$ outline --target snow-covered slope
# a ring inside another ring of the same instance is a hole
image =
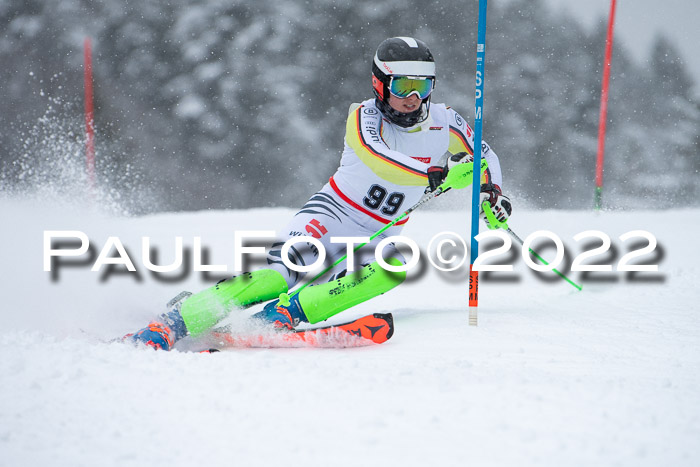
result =
[[[182,289],[197,291],[217,280],[192,271],[191,262],[168,281],[145,270],[141,256],[142,237],[148,237],[159,253],[158,264],[168,264],[174,260],[175,236],[191,249],[196,236],[209,253],[204,263],[233,265],[234,230],[280,230],[294,211],[281,209],[166,214],[137,218],[110,217],[70,206],[3,200],[0,343],[0,466],[163,465],[558,465],[692,466],[700,463],[700,322],[697,308],[700,273],[697,239],[700,211],[602,212],[517,211],[510,224],[522,238],[537,230],[550,230],[560,236],[572,258],[584,250],[572,237],[586,230],[599,230],[610,236],[615,254],[606,261],[614,267],[633,241],[621,242],[621,233],[644,229],[659,239],[657,249],[639,260],[660,265],[657,273],[640,273],[636,279],[615,271],[586,279],[571,273],[584,287],[582,293],[550,274],[536,276],[518,255],[498,257],[514,264],[514,271],[481,278],[478,328],[467,326],[467,266],[452,273],[439,273],[424,259],[402,287],[346,313],[337,320],[376,311],[395,313],[396,335],[384,345],[345,349],[247,349],[211,354],[160,352],[97,342],[137,329],[163,310],[163,304]],[[47,230],[77,230],[86,233],[97,256],[111,235],[121,239],[139,274],[90,272],[93,261],[59,269],[57,279],[42,269],[43,234]],[[466,213],[453,211],[416,212],[403,232],[425,251],[431,238],[441,231],[454,231],[466,238],[470,229]],[[553,257],[553,249],[542,247],[544,256]],[[260,257],[249,262],[252,268],[261,265]]]

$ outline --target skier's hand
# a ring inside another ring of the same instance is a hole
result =
[[[463,163],[473,161],[473,156],[465,152],[461,152],[453,155],[448,158],[445,166],[432,166],[428,168],[427,172],[429,184],[429,191],[433,192],[443,183],[448,172],[457,165]]]
[[[480,214],[483,220],[488,223],[486,216],[483,210],[483,203],[488,200],[491,211],[499,222],[505,222],[510,216],[512,212],[512,204],[510,198],[502,194],[500,187],[496,184],[481,184],[480,207]]]
[[[443,182],[446,176],[448,171],[447,166],[432,166],[428,168],[427,173],[429,185],[429,192],[434,192]]]

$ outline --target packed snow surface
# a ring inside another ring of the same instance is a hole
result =
[[[399,288],[334,318],[336,322],[373,312],[393,312],[396,326],[395,336],[383,345],[338,349],[231,349],[211,355],[192,352],[197,342],[184,343],[176,352],[161,352],[107,341],[138,329],[163,310],[165,302],[182,290],[201,290],[227,274],[193,272],[192,253],[196,236],[206,251],[202,264],[234,266],[234,230],[281,230],[294,211],[282,209],[201,212],[129,217],[101,215],[83,207],[7,199],[0,201],[3,214],[0,331],[0,466],[263,465],[322,465],[685,466],[700,465],[700,275],[697,233],[700,227],[699,210],[607,212],[516,211],[509,225],[523,238],[540,229],[556,233],[566,247],[568,260],[601,244],[593,238],[575,241],[576,234],[595,229],[611,238],[611,250],[583,263],[612,264],[613,271],[583,276],[579,271],[568,274],[584,288],[580,292],[551,273],[535,274],[524,262],[516,245],[492,261],[514,264],[514,271],[481,276],[477,327],[467,325],[468,263],[453,273],[439,272],[427,262],[427,244],[438,232],[453,231],[468,238],[468,214],[458,211],[415,212],[403,233],[421,246],[421,262]],[[75,264],[43,271],[44,231],[81,231],[90,239],[92,255],[62,259]],[[629,263],[658,264],[658,271],[629,274],[615,270],[623,254],[648,244],[642,237],[622,242],[620,235],[637,230],[647,231],[658,240],[657,247]],[[119,238],[138,272],[128,274],[123,266],[90,271],[110,236]],[[142,260],[143,236],[158,253],[156,265],[175,261],[176,237],[183,237],[185,264],[173,273],[151,274]],[[265,257],[252,255],[247,267],[261,267]],[[553,259],[554,248],[543,242],[542,255]]]

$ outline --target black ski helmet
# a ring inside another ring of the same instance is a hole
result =
[[[410,37],[394,37],[385,40],[380,44],[373,58],[372,71],[373,90],[376,97],[376,104],[380,111],[392,122],[402,127],[409,127],[422,122],[428,117],[431,94],[423,99],[419,109],[409,113],[401,113],[391,107],[388,102],[390,94],[390,85],[393,76],[407,76],[431,79],[434,89],[435,81],[435,64],[432,54],[424,42]]]

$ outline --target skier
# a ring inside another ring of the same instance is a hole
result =
[[[429,190],[435,190],[443,181],[448,171],[457,164],[473,160],[473,130],[459,114],[443,104],[431,104],[431,94],[436,84],[435,61],[425,42],[409,37],[394,37],[381,42],[373,58],[372,69],[373,99],[351,105],[346,125],[345,143],[340,165],[327,184],[298,211],[284,231],[285,237],[310,236],[320,240],[332,262],[346,253],[346,243],[330,243],[330,237],[369,237],[401,214],[402,208],[412,206]],[[232,277],[189,297],[140,331],[126,336],[128,340],[167,350],[185,335],[201,335],[226,316],[230,310],[272,300],[254,318],[274,324],[277,328],[292,329],[301,322],[317,323],[353,306],[388,291],[402,282],[407,274],[386,271],[374,261],[363,265],[354,273],[346,274],[347,267],[344,262],[335,267],[328,282],[307,287],[292,296],[288,305],[281,303],[278,297],[292,288],[305,275],[286,267],[281,258],[281,248],[284,242],[273,244],[267,258],[268,268]],[[511,215],[511,200],[501,192],[502,176],[498,157],[485,141],[481,150],[489,165],[482,178],[481,203],[488,199],[492,212],[503,222]],[[298,243],[289,250],[288,260],[297,265],[313,264],[319,251],[309,243]],[[392,243],[385,251],[386,262],[395,266],[405,264],[404,259]],[[369,244],[371,248],[384,238],[399,234],[408,219],[403,219]]]

